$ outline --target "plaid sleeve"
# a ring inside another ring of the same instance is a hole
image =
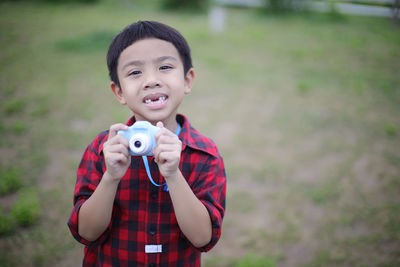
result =
[[[201,168],[196,179],[194,186],[193,191],[200,201],[204,204],[208,211],[212,222],[212,237],[210,243],[198,250],[203,252],[207,252],[215,246],[221,236],[222,228],[222,222],[225,211],[226,187],[226,175],[222,157],[218,156],[219,157],[212,157],[204,164],[200,164]]]
[[[74,238],[81,243],[88,246],[103,242],[107,238],[111,224],[108,228],[96,241],[92,242],[89,241],[80,236],[78,232],[78,225],[79,211],[82,205],[92,194],[94,192],[102,177],[104,172],[104,160],[99,154],[100,149],[99,148],[102,142],[102,135],[99,135],[86,149],[83,155],[77,171],[77,178],[74,193],[74,206],[68,221],[68,226]]]

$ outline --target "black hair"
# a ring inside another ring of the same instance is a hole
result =
[[[183,63],[184,73],[186,75],[188,70],[192,67],[192,62],[190,48],[186,40],[178,31],[171,27],[162,23],[154,21],[138,21],[126,27],[117,35],[113,39],[109,47],[107,55],[107,64],[111,81],[120,86],[120,85],[117,73],[117,68],[120,55],[122,51],[135,42],[144,39],[151,38],[155,38],[167,41],[173,44],[177,50]]]

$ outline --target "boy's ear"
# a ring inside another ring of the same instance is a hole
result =
[[[195,75],[194,69],[192,68],[188,70],[185,76],[185,89],[184,93],[187,94],[189,94],[191,91],[193,86]]]
[[[117,99],[121,105],[125,105],[127,103],[124,97],[122,90],[118,85],[113,82],[111,82],[110,85],[112,92]]]

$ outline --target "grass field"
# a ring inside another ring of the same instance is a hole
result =
[[[221,240],[211,252],[203,255],[203,266],[400,266],[400,30],[384,19],[310,14],[302,15],[268,16],[246,9],[229,9],[225,31],[217,35],[210,32],[207,14],[167,13],[126,1],[110,4],[106,2],[96,5],[55,5],[0,2],[0,266],[80,266],[83,247],[74,241],[65,224],[71,211],[76,169],[84,149],[97,133],[117,122],[125,122],[130,116],[129,111],[119,105],[109,90],[105,56],[110,39],[125,26],[140,19],[159,20],[179,29],[191,45],[196,74],[194,90],[186,98],[180,111],[188,116],[195,127],[216,141],[224,158],[228,177],[227,208]]]

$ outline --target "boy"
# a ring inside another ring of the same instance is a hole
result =
[[[211,249],[217,242],[221,234],[221,227],[225,209],[226,178],[223,161],[214,143],[194,129],[189,123],[186,117],[176,113],[184,95],[190,93],[194,79],[194,71],[192,65],[189,46],[179,32],[169,26],[153,21],[139,21],[128,26],[114,38],[108,50],[107,63],[111,80],[111,90],[121,105],[127,105],[134,115],[126,124],[114,124],[106,131],[99,134],[85,151],[78,169],[74,197],[74,207],[68,223],[71,232],[78,241],[86,245],[83,266],[200,266],[200,253]],[[144,164],[144,158],[130,156],[128,141],[118,131],[125,130],[136,121],[148,121],[160,128],[156,135],[156,146],[149,160],[149,170],[153,179],[159,184],[167,183],[167,191],[150,183]]]

